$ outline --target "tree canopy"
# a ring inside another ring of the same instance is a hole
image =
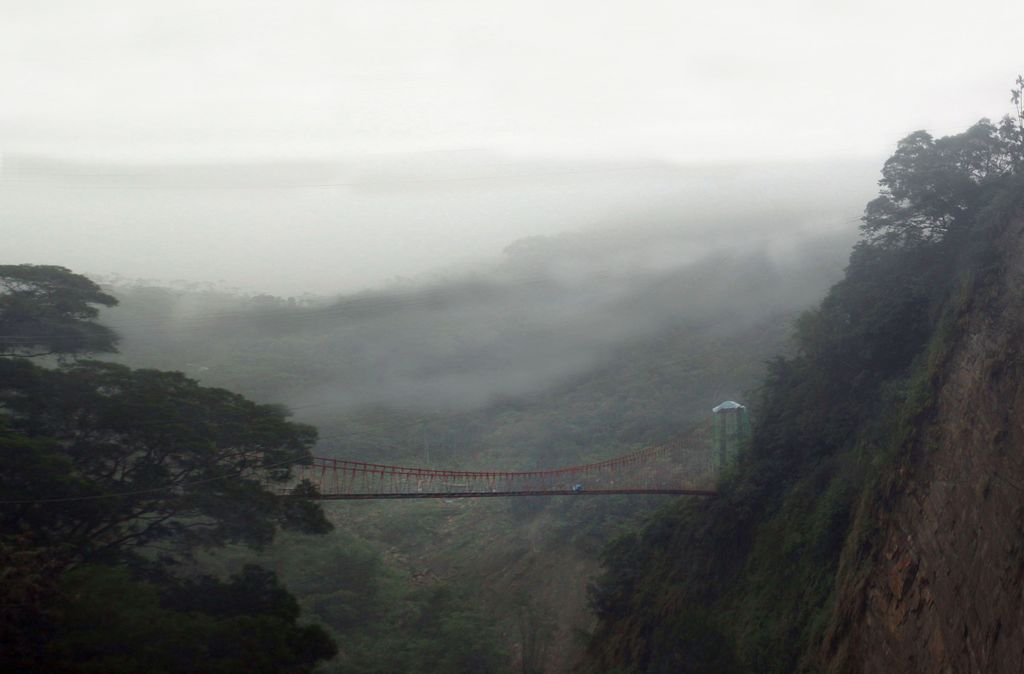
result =
[[[24,672],[171,672],[195,670],[226,672],[307,672],[337,651],[329,636],[319,627],[298,625],[298,605],[270,572],[251,566],[227,581],[182,570],[198,551],[233,543],[259,548],[270,542],[279,528],[321,534],[332,528],[316,501],[282,497],[274,489],[290,480],[291,466],[309,459],[317,433],[312,427],[290,422],[284,407],[257,404],[227,390],[203,387],[181,374],[79,359],[43,369],[21,356],[66,355],[115,350],[116,333],[94,322],[100,305],[113,306],[117,301],[87,279],[58,266],[0,266],[0,356],[0,404],[0,670]],[[315,488],[304,482],[295,495],[312,495]]]
[[[88,566],[73,570],[61,583],[62,594],[54,613],[54,623],[41,647],[45,664],[19,663],[16,671],[121,674],[172,674],[197,671],[236,674],[291,672],[298,674],[312,671],[317,662],[332,657],[338,649],[319,626],[297,624],[299,609],[297,602],[277,581],[274,574],[255,566],[247,566],[224,582],[208,576],[190,579],[139,580],[122,568]]]
[[[110,329],[95,322],[99,312],[95,305],[113,307],[118,301],[89,279],[60,266],[20,264],[16,265],[0,265],[0,355],[30,357],[46,355],[70,355],[116,351],[117,335]]]
[[[281,499],[269,489],[289,478],[291,464],[308,459],[317,434],[313,428],[288,421],[280,407],[256,404],[226,390],[203,387],[179,373],[130,369],[120,365],[89,361],[50,370],[21,361],[0,361],[0,463],[0,489],[9,503],[0,512],[0,524],[6,530],[21,529],[32,532],[41,544],[65,549],[70,563],[120,556],[138,547],[158,545],[164,554],[177,559],[193,550],[236,541],[258,547],[270,541],[278,525],[319,533],[330,528],[320,508],[303,499]]]
[[[997,126],[987,119],[982,119],[963,133],[936,139],[925,130],[916,131],[899,141],[896,150],[883,167],[879,196],[867,205],[861,229],[866,243],[888,247],[905,247],[941,241],[951,230],[965,228],[988,189],[1024,167],[1024,77],[1018,77],[1011,95],[1015,115],[1006,115]]]

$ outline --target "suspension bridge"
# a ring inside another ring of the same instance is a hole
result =
[[[401,466],[331,458],[317,457],[310,463],[294,466],[293,483],[280,491],[285,495],[293,493],[296,486],[306,480],[318,489],[316,498],[323,500],[423,499],[437,498],[444,499],[539,496],[583,496],[665,494],[709,497],[717,494],[713,489],[714,469],[710,455],[688,455],[678,447],[660,446],[597,462],[554,469],[522,471],[469,471]]]

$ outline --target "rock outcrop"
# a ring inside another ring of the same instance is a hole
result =
[[[858,560],[856,550],[848,549],[836,603],[838,607],[822,655],[829,671],[1024,673],[1024,222],[1019,220],[1000,234],[997,265],[983,288],[971,295],[958,320],[956,339],[942,368],[931,412],[901,468],[883,496],[884,504],[863,504],[860,516],[874,518],[877,527],[870,532],[870,553]]]

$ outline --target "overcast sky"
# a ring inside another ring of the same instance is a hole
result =
[[[295,157],[472,148],[533,155],[654,157],[687,161],[883,154],[903,134],[920,126],[951,133],[985,115],[999,116],[1008,110],[1007,93],[1017,71],[1024,68],[1018,29],[1024,24],[1024,3],[1013,0],[834,0],[723,1],[704,4],[677,0],[359,0],[216,0],[0,0],[0,151],[69,156],[153,158]]]
[[[1019,39],[1024,3],[1017,0],[940,1],[723,1],[704,5],[676,0],[288,0],[0,0],[0,213],[5,261],[60,264],[85,273],[211,282],[280,294],[353,290],[495,256],[516,238],[601,226],[618,228],[698,222],[694,215],[725,210],[820,213],[822,225],[854,227],[859,208],[873,191],[878,169],[899,138],[921,127],[939,134],[958,132],[984,115],[998,117],[1009,111],[1008,91],[1024,62]]]

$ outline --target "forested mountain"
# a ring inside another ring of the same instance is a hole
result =
[[[984,120],[959,135],[938,138],[919,131],[902,140],[883,170],[880,196],[869,204],[845,277],[797,323],[795,354],[772,361],[760,398],[754,439],[734,469],[720,484],[720,497],[707,503],[679,503],[605,551],[606,570],[592,589],[592,601],[601,621],[589,648],[592,672],[765,672],[1018,671],[1024,642],[1021,591],[1020,433],[1021,375],[1017,364],[1024,339],[1020,277],[1024,239],[1024,139],[1020,115],[995,125]]]
[[[1024,674],[1024,75],[1018,75],[1024,2],[662,2],[107,0],[101,2],[0,2],[0,594],[0,673],[53,674]],[[1004,108],[1012,77],[1010,116],[974,120]]]
[[[882,671],[893,661],[1008,672],[1021,639],[1002,626],[1021,622],[1019,604],[1018,545],[989,545],[1018,532],[1016,432],[1001,410],[1018,408],[1019,282],[1024,145],[1019,118],[939,139],[921,131],[905,138],[883,169],[880,197],[869,203],[844,277],[839,272],[852,238],[840,210],[742,213],[519,240],[497,265],[332,298],[284,298],[119,282],[101,285],[59,266],[0,266],[0,553],[3,563],[2,664],[20,671],[180,671],[199,661],[215,671],[428,672]],[[599,460],[670,442],[699,460],[710,453],[709,409],[724,398],[744,399],[754,411],[755,436],[718,483],[719,497],[703,502],[626,498],[318,505],[274,494],[294,464],[316,455],[449,468],[530,469]],[[1000,589],[971,625],[942,621],[950,602],[969,602],[992,586]],[[818,307],[806,310],[837,280]]]

